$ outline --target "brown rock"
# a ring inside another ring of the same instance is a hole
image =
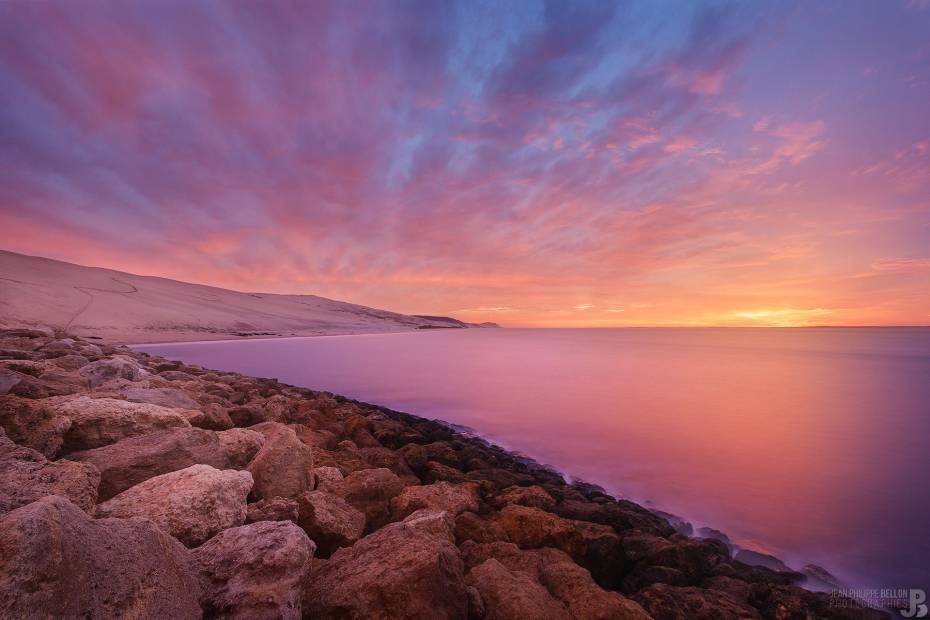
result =
[[[15,443],[35,449],[50,458],[55,457],[63,445],[65,435],[71,426],[71,422],[69,418],[58,415],[41,400],[35,400],[8,396],[0,400],[0,426]]]
[[[149,520],[93,519],[62,497],[49,496],[9,513],[0,520],[0,618],[169,618],[181,620],[202,617],[198,601],[200,589],[195,569],[184,547]]]
[[[298,526],[286,521],[263,521],[258,523],[231,528],[221,532],[191,552],[200,567],[201,580],[204,586],[203,605],[206,615],[210,617],[278,620],[297,620],[301,619],[300,586],[309,573],[315,545]]]
[[[573,617],[621,620],[650,620],[651,616],[637,603],[615,592],[608,592],[598,586],[593,579],[590,572],[573,562],[567,555],[554,549],[546,549],[539,552],[541,556],[539,580],[552,595],[564,603]]]
[[[243,468],[247,466],[259,451],[264,443],[265,439],[261,433],[247,429],[234,428],[216,433],[220,447],[224,452],[233,468]]]
[[[673,620],[718,620],[722,618],[733,619],[756,620],[763,618],[756,609],[735,599],[723,592],[692,587],[679,587],[666,584],[657,583],[638,592],[632,596],[652,617]]]
[[[104,501],[148,479],[197,464],[209,465],[218,469],[226,469],[231,466],[227,453],[221,444],[217,433],[195,428],[178,428],[130,438],[96,449],[71,453],[69,459],[94,465],[100,472],[99,500]]]
[[[120,396],[129,402],[148,403],[170,408],[183,409],[197,409],[200,405],[194,400],[184,391],[174,388],[147,388],[136,386],[128,386],[119,390]]]
[[[341,497],[365,514],[367,522],[371,525],[379,524],[388,515],[388,502],[403,490],[403,482],[390,470],[382,468],[359,470],[351,473],[340,483],[331,487],[333,493]]]
[[[465,511],[477,511],[479,507],[479,500],[477,490],[477,485],[473,483],[453,484],[446,482],[439,482],[429,485],[409,486],[403,489],[400,494],[390,500],[391,520],[401,520],[419,509],[429,509],[435,511],[444,511],[454,517]]]
[[[520,550],[515,544],[500,542],[485,544],[477,544],[469,542],[461,546],[466,567],[473,568],[491,559],[498,561],[508,570],[514,572],[523,572],[541,584],[551,596],[563,603],[572,617],[613,619],[648,620],[649,616],[638,604],[616,593],[603,590],[594,581],[588,571],[578,565],[564,552],[551,548],[544,548],[536,550]]]
[[[577,562],[592,572],[597,582],[606,587],[613,586],[620,557],[620,541],[613,529],[608,526],[580,521],[564,519],[553,514],[534,508],[516,505],[507,505],[499,514],[496,520],[507,534],[510,540],[522,548],[554,547],[567,553]]]
[[[429,461],[426,466],[423,475],[424,481],[428,482],[445,481],[455,483],[461,483],[468,480],[467,476],[460,470],[433,461]]]
[[[202,406],[195,416],[188,419],[192,426],[217,431],[229,430],[235,426],[228,413],[226,408],[216,403],[209,403]]]
[[[0,515],[50,495],[57,495],[65,497],[82,509],[89,512],[93,510],[97,497],[97,488],[100,478],[99,472],[91,465],[64,460],[56,461],[49,461],[40,453],[30,448],[17,446],[5,436],[0,435]]]
[[[75,371],[85,366],[90,363],[90,360],[85,356],[77,354],[68,354],[54,359],[53,362],[58,367],[68,371]]]
[[[344,476],[338,468],[329,466],[317,467],[312,470],[313,476],[316,482],[315,489],[327,491],[333,488],[344,480]]]
[[[194,465],[185,469],[151,478],[121,493],[97,507],[97,517],[112,517],[127,518],[140,516],[150,518],[166,531],[189,546],[197,546],[218,532],[244,523],[247,511],[246,498],[252,486],[252,477],[247,471],[229,470],[221,471],[207,465]]]
[[[469,540],[478,543],[488,543],[498,541],[510,541],[505,530],[495,521],[482,518],[473,512],[465,511],[456,518],[454,524],[454,529],[457,545]]]
[[[632,534],[623,538],[623,555],[635,563],[632,569],[623,579],[623,591],[634,592],[654,583],[659,582],[682,586],[697,585],[704,579],[710,576],[718,565],[729,560],[729,548],[723,543],[713,539],[688,538],[671,541],[667,539],[646,534]]]
[[[320,557],[329,557],[337,548],[351,545],[361,538],[364,531],[366,522],[364,514],[339,497],[323,491],[310,491],[298,496],[299,517],[298,523],[312,540],[317,544]]]
[[[253,426],[251,430],[260,432],[265,438],[264,444],[248,466],[248,470],[252,473],[255,483],[252,494],[257,498],[270,499],[277,496],[286,497],[293,497],[312,488],[312,478],[313,460],[311,449],[299,440],[293,430],[282,424],[274,422],[267,422]]]
[[[246,523],[252,523],[262,521],[288,521],[297,522],[299,514],[297,501],[293,499],[277,497],[270,500],[264,500],[248,505],[247,510]]]
[[[149,372],[133,359],[127,356],[117,355],[108,359],[104,359],[92,362],[80,368],[79,373],[91,388],[95,388],[109,381],[117,379],[126,379],[132,381],[138,381],[149,376]]]
[[[568,620],[572,618],[563,604],[557,600],[541,585],[523,572],[512,572],[495,559],[490,559],[470,570],[467,582],[479,592],[485,612],[484,620]]]
[[[541,487],[537,485],[527,487],[513,486],[506,489],[496,496],[491,503],[496,507],[500,508],[508,504],[513,504],[537,508],[548,511],[552,509],[556,503],[552,496]]]
[[[49,402],[56,414],[71,421],[71,425],[64,437],[63,453],[91,449],[114,443],[122,439],[172,428],[186,428],[190,426],[185,417],[177,410],[150,404],[133,403],[109,398],[92,398],[84,396],[74,398],[58,399]]]
[[[307,579],[304,602],[304,612],[307,617],[333,618],[412,619],[462,619],[466,618],[468,597],[464,581],[462,561],[454,544],[448,518],[445,514],[419,511],[401,522],[391,523],[349,547],[340,549]]]

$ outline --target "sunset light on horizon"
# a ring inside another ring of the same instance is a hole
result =
[[[251,292],[310,294],[411,314],[451,315],[466,321],[545,327],[700,326],[930,325],[930,3],[925,1],[780,3],[564,2],[101,2],[3,2],[0,14],[0,250]]]

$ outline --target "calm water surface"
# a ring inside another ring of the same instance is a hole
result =
[[[208,367],[279,379],[285,382],[334,392],[404,411],[466,425],[502,445],[518,449],[569,474],[596,483],[613,492],[722,530],[738,543],[776,554],[795,568],[812,561],[858,587],[930,587],[930,329],[854,329],[558,329],[447,330],[401,334],[138,346],[142,350]]]

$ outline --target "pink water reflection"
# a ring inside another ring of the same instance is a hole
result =
[[[777,554],[795,567],[807,562],[819,563],[854,585],[873,587],[918,587],[930,583],[930,498],[926,483],[930,475],[930,329],[652,329],[532,330],[505,329],[215,343],[198,343],[139,347],[172,358],[337,392],[414,413],[467,425],[483,434],[605,488],[727,532],[735,541]]]

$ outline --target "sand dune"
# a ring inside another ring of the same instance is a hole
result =
[[[381,333],[456,326],[448,318],[411,316],[310,295],[286,295],[246,293],[219,288],[74,264],[0,250],[0,325],[15,326],[40,324],[64,328],[78,335],[125,343],[219,339],[242,337]]]

